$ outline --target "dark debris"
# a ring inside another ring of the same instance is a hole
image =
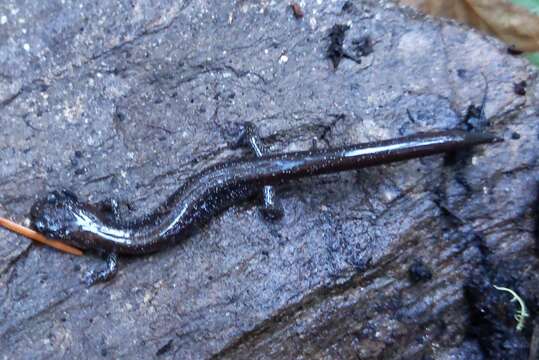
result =
[[[518,56],[516,55],[520,55],[524,52],[518,49],[517,49],[515,45],[511,45],[507,47],[507,53],[511,55]]]
[[[345,13],[352,13],[356,8],[356,7],[352,1],[346,1],[343,5],[341,9],[342,12]]]
[[[374,52],[373,43],[371,38],[369,35],[365,35],[357,39],[353,40],[352,43],[355,54],[359,57],[367,56]]]
[[[157,350],[159,351],[156,352],[156,356],[159,356],[164,354],[170,351],[172,348],[173,339],[170,339],[167,343]]]
[[[340,24],[335,24],[331,29],[329,35],[330,40],[330,44],[327,50],[327,56],[332,62],[334,69],[337,69],[342,59],[347,56],[343,48],[345,36],[350,27],[348,25]]]
[[[527,82],[523,80],[517,83],[513,84],[513,89],[515,93],[516,94],[520,96],[525,96],[526,94],[526,90]]]
[[[351,28],[347,25],[341,24],[335,24],[331,29],[329,33],[330,43],[326,53],[328,58],[331,59],[334,69],[337,69],[341,61],[345,58],[353,61],[361,65],[361,57],[370,55],[373,51],[373,43],[369,35],[365,35],[352,41],[352,50],[353,54],[344,49],[344,41],[346,36],[346,32]]]
[[[412,283],[426,282],[432,279],[432,273],[429,267],[424,263],[422,259],[416,259],[409,268],[408,271],[409,278]]]

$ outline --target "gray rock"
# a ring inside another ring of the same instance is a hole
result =
[[[508,56],[500,43],[454,23],[424,17],[384,2],[303,1],[304,18],[296,19],[286,1],[27,1],[3,0],[0,11],[0,214],[24,223],[32,202],[48,190],[65,186],[91,201],[115,197],[132,202],[139,213],[146,213],[172,193],[187,176],[213,163],[248,155],[227,146],[242,121],[255,121],[273,151],[308,149],[315,138],[321,147],[390,138],[405,134],[461,126],[469,104],[480,105],[488,81],[486,111],[491,131],[505,137],[505,143],[476,149],[465,158],[448,165],[441,156],[294,182],[278,189],[287,215],[279,223],[265,223],[253,202],[229,209],[191,238],[168,251],[142,258],[122,258],[120,274],[111,282],[87,289],[80,282],[82,272],[100,261],[92,257],[77,258],[40,247],[2,230],[0,269],[0,357],[5,358],[85,357],[174,358],[403,358],[471,356],[480,359],[481,339],[469,338],[470,314],[462,288],[473,269],[495,270],[500,260],[522,265],[514,276],[531,309],[537,309],[537,295],[526,291],[537,278],[538,260],[533,253],[534,204],[539,178],[537,73],[524,59]],[[344,43],[346,51],[353,51],[353,40],[370,35],[374,52],[362,58],[360,63],[345,58],[335,70],[326,56],[329,29],[336,24],[349,24]],[[413,284],[408,280],[408,268],[420,257],[433,273],[430,281]],[[527,97],[514,94],[512,84],[527,80]]]

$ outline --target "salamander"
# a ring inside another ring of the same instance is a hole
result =
[[[107,266],[104,270],[90,272],[86,277],[87,284],[111,279],[118,270],[117,254],[141,255],[156,252],[180,241],[190,234],[194,228],[203,224],[228,207],[241,202],[260,191],[264,193],[264,210],[274,218],[281,216],[282,209],[275,196],[274,185],[294,179],[357,169],[470,148],[477,145],[496,142],[501,140],[493,135],[454,130],[416,134],[393,139],[352,145],[338,148],[270,154],[263,145],[253,126],[249,124],[245,128],[242,143],[250,146],[256,157],[225,162],[210,167],[191,177],[161,205],[151,212],[139,218],[125,219],[118,215],[117,205],[114,201],[105,206],[101,204],[92,204],[79,200],[76,195],[66,190],[53,191],[37,201],[31,208],[30,217],[33,228],[48,237],[53,238],[82,249],[96,251],[105,257]]]

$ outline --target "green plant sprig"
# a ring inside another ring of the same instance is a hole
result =
[[[501,291],[505,291],[510,293],[513,297],[510,302],[518,301],[520,308],[516,313],[514,317],[517,322],[516,331],[520,331],[524,328],[525,324],[525,320],[529,315],[527,308],[523,300],[516,292],[511,289],[505,287],[501,287],[493,285],[494,288]]]

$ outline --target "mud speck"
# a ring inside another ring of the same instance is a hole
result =
[[[346,33],[349,29],[349,25],[339,24],[335,24],[331,29],[329,35],[330,40],[330,44],[327,51],[327,56],[332,62],[334,69],[337,69],[342,59],[346,57],[346,53],[344,51],[343,46]]]
[[[526,81],[521,81],[517,83],[516,82],[513,86],[514,93],[520,96],[522,96],[526,95],[526,88],[527,84]]]
[[[300,5],[297,3],[292,3],[290,6],[292,10],[293,14],[296,19],[300,19],[304,17],[304,12]]]
[[[413,283],[424,282],[428,281],[432,279],[432,273],[429,267],[424,263],[422,259],[416,259],[412,264],[408,270],[409,279]]]

